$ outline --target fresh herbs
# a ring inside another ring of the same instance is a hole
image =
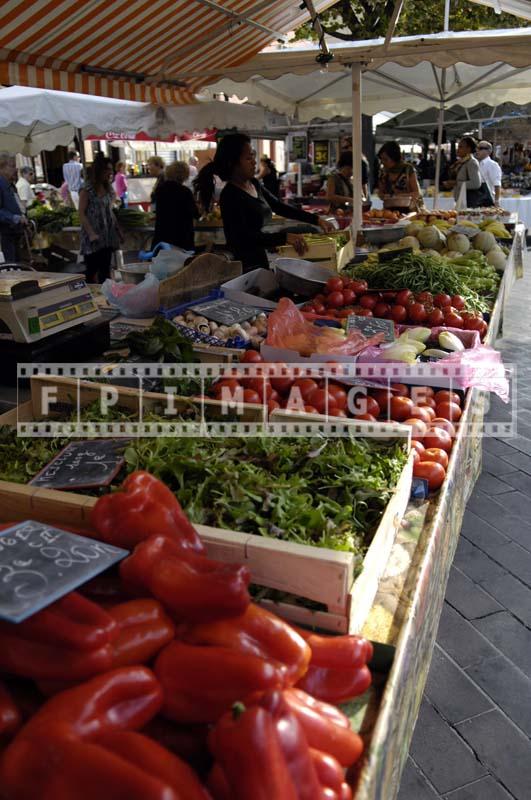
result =
[[[127,334],[124,341],[125,345],[129,347],[131,356],[136,356],[154,361],[169,363],[192,363],[198,360],[193,351],[193,346],[178,330],[173,324],[161,316],[157,316],[151,326],[142,331],[132,331]]]

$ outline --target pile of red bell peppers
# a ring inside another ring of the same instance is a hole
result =
[[[94,537],[132,550],[117,570],[94,580],[20,624],[0,623],[0,673],[6,677],[0,685],[0,799],[5,800],[264,800],[352,800],[352,791],[345,779],[345,769],[358,762],[364,746],[336,704],[363,693],[370,686],[371,643],[357,636],[324,637],[298,629],[251,602],[248,590],[250,575],[246,567],[207,559],[201,541],[170,490],[146,472],[130,474],[119,492],[100,498],[93,511]]]

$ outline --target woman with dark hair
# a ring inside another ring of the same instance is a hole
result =
[[[478,160],[474,156],[477,146],[475,140],[469,136],[465,136],[460,141],[457,148],[457,160],[448,168],[451,179],[444,183],[445,188],[452,188],[456,202],[462,207],[462,192],[466,192],[466,207],[492,206],[494,203],[487,186],[482,178]]]
[[[422,196],[414,166],[403,160],[401,151],[397,141],[388,141],[380,148],[378,155],[383,169],[381,170],[377,188],[377,192],[383,200],[389,200],[394,197],[398,198],[396,207],[402,208],[398,199],[400,195],[411,197],[411,207]]]
[[[354,191],[352,182],[353,168],[353,157],[351,151],[344,151],[340,156],[336,166],[336,170],[327,178],[326,197],[330,204],[330,209],[331,213],[339,209],[344,210],[348,207],[352,207]]]
[[[92,283],[96,281],[102,282],[110,276],[110,268],[113,252],[119,248],[121,236],[113,209],[114,193],[112,188],[113,168],[112,161],[100,153],[95,158],[87,181],[79,193],[79,212],[81,227],[81,252],[85,258],[87,282]]]
[[[266,250],[290,243],[301,256],[308,249],[302,235],[283,231],[267,233],[261,229],[271,220],[272,212],[285,218],[320,226],[325,231],[331,230],[330,224],[322,218],[282,203],[255,179],[256,167],[256,157],[251,147],[250,138],[244,134],[231,134],[224,137],[218,145],[214,159],[201,170],[193,183],[204,211],[210,210],[215,188],[215,176],[226,182],[220,197],[220,207],[227,244],[237,260],[242,262],[244,273],[259,267],[268,268],[269,264]]]
[[[258,179],[271,194],[278,198],[280,195],[280,182],[275,165],[271,159],[267,156],[263,155],[260,159],[260,169],[258,175]]]

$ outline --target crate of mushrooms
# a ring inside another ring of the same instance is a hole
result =
[[[259,349],[262,342],[265,338],[267,333],[267,315],[262,311],[250,319],[240,323],[229,325],[219,324],[189,309],[173,317],[172,321],[187,338],[194,342],[215,346],[236,347],[242,348],[249,347]]]

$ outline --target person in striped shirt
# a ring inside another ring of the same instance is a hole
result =
[[[83,183],[82,175],[83,171],[83,167],[79,160],[79,154],[75,151],[69,151],[69,161],[63,165],[63,177],[68,187],[73,204],[77,210],[79,207],[79,192]]]

